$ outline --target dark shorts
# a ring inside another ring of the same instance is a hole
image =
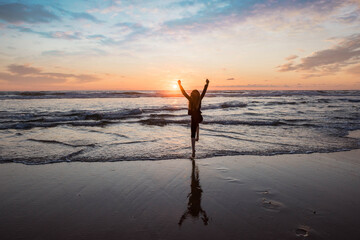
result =
[[[191,117],[191,138],[195,138],[196,131],[199,126],[199,122],[200,124],[203,120],[203,118],[201,114],[193,114]]]

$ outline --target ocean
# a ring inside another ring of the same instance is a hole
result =
[[[190,131],[190,118],[187,114],[187,99],[183,97],[179,91],[45,91],[41,92],[0,92],[0,162],[19,162],[27,164],[41,164],[68,161],[98,162],[119,161],[160,160],[187,158],[191,156]],[[254,91],[209,91],[202,102],[202,112],[204,120],[200,127],[200,139],[196,146],[196,158],[233,155],[268,155],[342,151],[360,148],[359,139],[347,137],[349,131],[360,129],[360,91]]]

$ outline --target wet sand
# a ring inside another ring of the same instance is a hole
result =
[[[360,205],[360,150],[345,152],[298,155],[221,157],[191,161],[187,159],[150,161],[91,163],[61,163],[33,166],[10,163],[0,165],[0,231],[2,240],[13,239],[359,239],[360,233],[359,223]]]

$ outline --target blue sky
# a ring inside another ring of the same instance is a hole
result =
[[[183,1],[179,0],[161,1],[116,1],[112,0],[92,1],[8,1],[0,0],[0,90],[44,89],[168,89],[176,79],[183,79],[191,87],[200,86],[205,77],[211,78],[215,81],[214,88],[269,88],[286,89],[291,88],[318,89],[359,88],[360,58],[360,20],[359,1],[352,0],[340,1],[335,0],[325,1],[270,0],[256,1]]]

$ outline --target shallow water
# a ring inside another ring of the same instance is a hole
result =
[[[125,92],[121,91],[85,91],[81,92],[0,92],[0,162],[23,162],[29,164],[34,164],[64,161],[109,161],[174,159],[188,157],[190,153],[190,118],[187,114],[187,100],[177,92],[151,91]],[[347,137],[348,131],[360,129],[360,91],[210,91],[203,100],[202,107],[204,121],[200,126],[200,140],[197,146],[197,158],[227,155],[270,155],[288,153],[330,152],[360,148],[359,139]]]

